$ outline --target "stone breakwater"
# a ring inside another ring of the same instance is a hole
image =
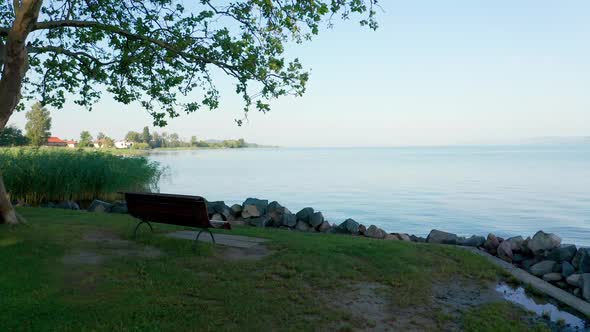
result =
[[[352,219],[347,219],[340,223],[328,222],[320,211],[315,211],[311,206],[294,213],[277,202],[254,198],[248,198],[241,204],[227,205],[222,201],[207,201],[210,220],[226,221],[234,225],[248,225],[258,227],[270,227],[303,232],[317,232],[361,236],[376,239],[466,246],[478,248],[514,265],[554,285],[590,302],[590,248],[579,248],[573,244],[562,244],[560,236],[539,231],[531,237],[516,236],[506,239],[490,234],[486,238],[482,236],[461,237],[455,234],[433,229],[426,238],[404,233],[389,233],[374,225],[365,226]],[[127,213],[126,202],[110,203],[94,200],[87,209],[92,212]],[[45,206],[55,208],[80,209],[75,202],[64,202]]]

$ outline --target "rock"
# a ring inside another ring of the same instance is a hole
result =
[[[393,233],[390,235],[392,235],[396,236],[399,240],[408,242],[412,242],[412,241],[409,235],[405,233]]]
[[[583,283],[582,276],[582,274],[573,274],[566,278],[566,282],[570,285],[576,287],[582,287]]]
[[[310,207],[306,207],[296,213],[296,217],[298,221],[300,220],[305,222],[309,224],[311,216],[314,214],[314,209]]]
[[[72,210],[80,210],[80,208],[78,204],[76,202],[72,201],[64,201],[55,205],[54,204],[54,208]]]
[[[558,264],[555,264],[553,268],[553,272],[557,273],[561,273],[562,269],[562,264],[560,263],[556,263]]]
[[[300,220],[299,219],[296,223],[295,229],[302,232],[308,232],[313,230],[308,224],[307,222]]]
[[[512,261],[514,263],[522,263],[526,258],[527,257],[521,254],[513,252]]]
[[[386,240],[400,241],[400,238],[395,234],[386,234],[385,239]]]
[[[235,204],[230,207],[230,213],[235,217],[240,217],[242,213],[242,206],[238,204]]]
[[[52,202],[47,202],[42,204],[39,206],[42,208],[56,208],[56,204]]]
[[[427,240],[423,237],[418,236],[414,235],[410,235],[410,238],[412,242],[423,243],[427,242],[425,241]]]
[[[522,236],[517,236],[507,239],[507,241],[509,241],[511,245],[511,249],[513,252],[516,251],[522,251],[524,240]]]
[[[575,288],[573,291],[573,295],[574,295],[578,297],[582,297],[582,290],[579,288]]]
[[[493,255],[496,255],[497,251],[498,246],[499,248],[500,243],[498,239],[494,234],[490,233],[487,238],[483,245],[484,249],[489,253]]]
[[[317,230],[320,232],[326,233],[330,231],[332,227],[328,221],[324,221],[321,225],[318,226]]]
[[[111,208],[111,213],[126,214],[128,213],[128,209],[127,204],[128,203],[119,201],[114,203],[112,209]]]
[[[291,211],[281,205],[278,202],[274,201],[269,204],[267,209],[267,213],[272,219],[275,225],[275,226],[279,227],[283,225],[284,215],[288,214],[292,215]],[[289,227],[293,227],[295,226],[295,222],[293,222],[291,226],[287,226]],[[291,219],[287,218],[287,222]]]
[[[231,214],[231,210],[230,209],[224,202],[225,201],[217,201],[211,202],[207,201],[206,203],[207,205],[207,209],[210,216],[217,214],[221,215],[223,218],[223,220],[227,220]]]
[[[242,217],[246,219],[246,218],[259,217],[265,214],[268,206],[268,200],[262,200],[254,198],[249,198],[244,201],[242,208]]]
[[[247,205],[242,208],[242,210],[241,214],[242,218],[246,219],[254,217],[259,217],[262,215],[260,210],[254,205]]]
[[[464,246],[475,247],[479,247],[484,245],[486,239],[482,236],[480,236],[472,235],[471,237],[467,238],[461,238],[458,243],[459,245]]]
[[[536,276],[541,276],[553,272],[553,268],[556,263],[555,261],[546,260],[538,263],[532,266],[531,267],[531,273]]]
[[[543,259],[537,255],[536,257],[528,258],[522,261],[522,268],[530,272],[530,268],[534,265],[538,263]]]
[[[457,244],[458,238],[456,234],[446,232],[433,229],[429,234],[426,240],[426,242],[430,243],[441,244]]]
[[[344,233],[348,234],[357,235],[359,234],[359,223],[352,219],[346,219],[345,221],[338,226],[335,230],[338,233]]]
[[[554,234],[550,233],[546,233],[542,231],[538,231],[533,237],[527,244],[528,248],[535,254],[538,254],[551,249],[559,247],[561,243],[561,238]]]
[[[224,219],[222,215],[218,213],[216,213],[212,215],[211,220],[214,221],[224,221]]]
[[[365,226],[362,224],[360,224],[359,227],[359,233],[360,235],[364,235],[365,234],[367,230],[366,226]]]
[[[572,265],[577,269],[583,273],[590,273],[590,248],[579,248],[576,254],[572,260]]]
[[[559,273],[551,272],[553,273],[550,273],[543,275],[542,279],[549,282],[556,282],[561,280],[562,279],[562,275]]]
[[[235,217],[233,215],[229,217],[227,221],[228,222],[232,225],[236,225],[241,226],[246,225],[246,223],[242,217],[240,216]]]
[[[575,245],[565,244],[553,249],[549,251],[548,255],[546,257],[547,259],[552,260],[559,262],[566,261],[570,263],[577,253],[577,249]]]
[[[573,265],[566,261],[565,260],[562,264],[562,270],[561,272],[563,277],[566,278],[575,273],[575,269],[573,266]]]
[[[271,227],[273,226],[273,222],[270,216],[266,215],[263,215],[263,216],[255,218],[249,218],[247,221],[248,224],[252,226],[261,227]]]
[[[296,216],[289,211],[289,210],[285,208],[284,212],[281,219],[281,225],[283,226],[292,228],[296,226],[297,220],[296,221]]]
[[[556,284],[559,288],[564,289],[570,288],[569,287],[569,286],[565,281],[561,280],[562,281],[557,281]]]
[[[266,213],[270,214],[273,212],[282,210],[284,208],[281,204],[276,201],[273,201],[268,204]]]
[[[590,273],[586,273],[582,274],[582,280],[583,278],[581,290],[582,292],[582,298],[589,302],[590,302]]]
[[[521,250],[523,255],[532,255],[532,251],[528,248],[528,244],[530,240],[531,242],[531,237],[527,237],[523,242],[521,246]]]
[[[371,225],[367,230],[364,235],[367,237],[372,238],[379,239],[383,239],[385,238],[387,233],[381,229],[374,225]]]
[[[29,207],[30,205],[26,203],[26,202],[22,200],[17,200],[19,201],[13,202],[13,206],[16,207]]]
[[[513,254],[512,249],[512,245],[510,241],[503,241],[499,246],[497,249],[497,254],[499,258],[503,260],[508,262],[512,262],[512,258]]]
[[[309,223],[312,227],[316,228],[320,226],[324,221],[324,218],[322,213],[320,212],[314,212],[309,218]]]
[[[112,204],[99,200],[94,200],[90,205],[87,210],[90,212],[105,213],[110,213],[113,206]]]

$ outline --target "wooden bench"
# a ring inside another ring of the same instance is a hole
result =
[[[209,219],[206,201],[202,197],[194,196],[165,194],[124,192],[129,214],[141,220],[134,229],[134,237],[136,236],[138,228],[145,223],[149,226],[153,233],[153,228],[150,222],[162,223],[167,224],[200,228],[201,229],[198,233],[195,239],[195,244],[203,231],[207,231],[215,244],[215,238],[209,228],[218,228],[231,229],[231,224],[222,222],[216,227]]]

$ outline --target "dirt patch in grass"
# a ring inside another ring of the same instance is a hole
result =
[[[328,305],[343,312],[344,319],[335,326],[335,330],[344,330],[348,329],[368,331],[445,331],[460,330],[463,312],[486,303],[497,301],[502,301],[500,294],[495,291],[493,283],[484,283],[463,279],[437,283],[432,286],[430,299],[421,304],[404,307],[396,306],[394,299],[396,295],[395,290],[383,284],[368,282],[355,283],[349,290],[341,290],[325,297],[328,301]]]
[[[67,254],[62,258],[63,263],[67,265],[97,265],[115,257],[127,257],[156,258],[161,256],[165,253],[155,247],[149,246],[141,245],[131,241],[122,239],[120,236],[113,232],[105,231],[92,231],[85,234],[82,238],[82,248]]]
[[[224,260],[231,261],[257,261],[269,256],[275,252],[262,245],[257,245],[249,248],[225,247],[219,247],[216,252],[216,256]]]
[[[63,263],[67,265],[96,265],[100,264],[105,260],[105,256],[97,253],[98,252],[83,250],[81,250],[76,252],[70,253],[66,255],[62,258]]]

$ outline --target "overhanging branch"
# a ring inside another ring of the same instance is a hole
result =
[[[99,65],[105,66],[118,62],[116,61],[104,62],[98,58],[90,54],[85,52],[77,51],[78,52],[68,50],[62,47],[53,46],[49,46],[35,47],[29,46],[31,47],[27,47],[27,51],[34,54],[45,53],[53,53],[66,55],[76,59],[82,63],[84,58],[85,58]]]
[[[160,47],[181,57],[186,61],[191,63],[200,62],[206,64],[212,64],[220,68],[229,74],[235,77],[240,77],[240,70],[235,66],[197,55],[188,53],[165,41],[144,35],[134,33],[130,31],[121,28],[117,26],[93,21],[64,20],[58,21],[37,22],[31,31],[58,29],[59,28],[93,28],[113,33],[130,39],[144,41]],[[9,28],[0,28],[0,36],[6,36],[10,30]]]

